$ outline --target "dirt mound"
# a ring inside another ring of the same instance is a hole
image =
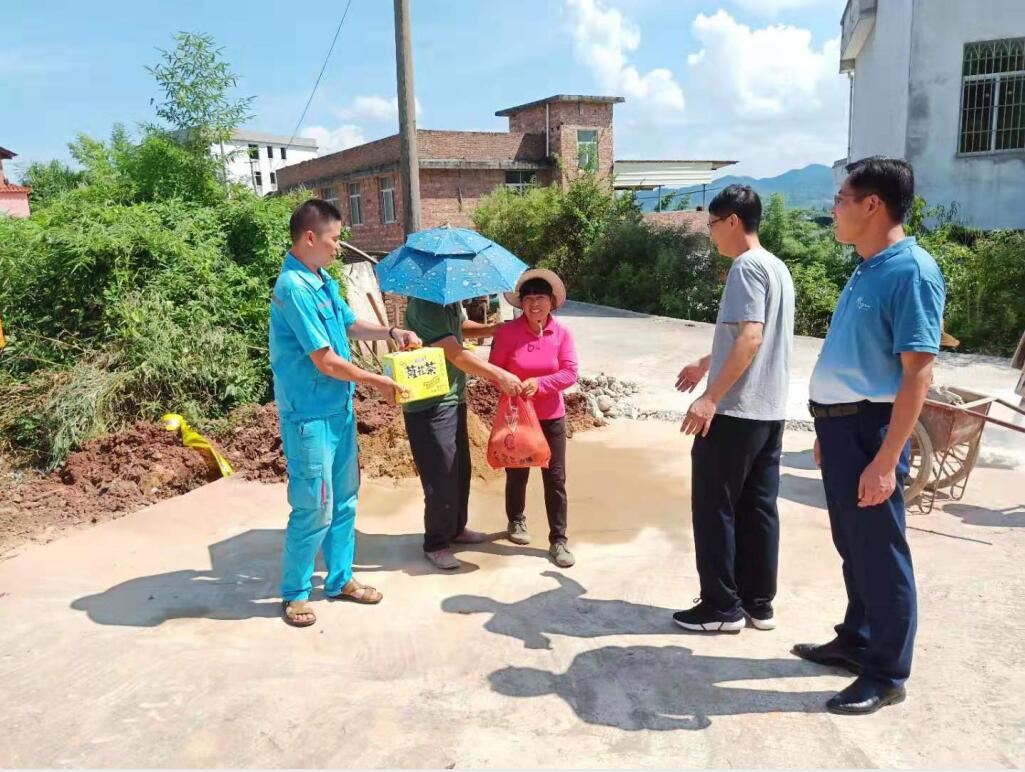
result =
[[[0,545],[14,544],[30,538],[45,540],[59,529],[83,523],[97,523],[144,507],[161,499],[187,492],[220,476],[198,452],[181,445],[178,435],[157,424],[140,422],[123,432],[102,437],[84,444],[82,448],[69,456],[64,466],[55,473],[18,484],[8,477],[9,482],[0,485]]]
[[[417,476],[410,450],[402,416],[397,416],[392,423],[380,431],[372,434],[360,434],[358,438],[362,472],[365,477],[389,477],[396,478]],[[500,475],[502,471],[492,469],[487,462],[487,446],[490,435],[490,426],[471,410],[468,415],[468,432],[470,441],[473,476],[482,479],[491,479]]]
[[[486,381],[472,378],[467,387],[467,401],[470,408],[476,414],[490,427],[493,423],[501,395],[498,388]],[[588,408],[586,397],[579,392],[565,396],[567,428],[567,434],[570,438],[576,431],[584,431],[606,425],[604,420],[594,418]]]
[[[178,432],[169,432],[157,423],[139,422],[126,431],[92,440],[69,457],[65,465],[51,476],[0,471],[0,550],[31,539],[45,541],[64,528],[84,523],[96,523],[135,511],[165,498],[185,493],[220,476],[198,451],[182,446]],[[242,477],[267,482],[284,482],[287,476],[275,404],[241,406],[207,435]],[[367,478],[416,476],[400,408],[384,401],[374,389],[360,387],[354,400],[363,475]],[[472,379],[468,389],[469,429],[474,476],[485,479],[497,477],[502,472],[491,469],[486,460],[487,443],[499,399],[499,390],[483,380]],[[583,395],[567,396],[568,423],[571,432],[600,425],[588,412]]]
[[[286,464],[283,454],[278,412],[274,403],[263,405],[244,405],[231,413],[224,428],[214,433],[213,439],[234,468],[235,472],[249,479],[271,482],[285,480]]]

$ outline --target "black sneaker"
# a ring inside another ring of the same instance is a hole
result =
[[[752,626],[759,630],[766,631],[776,629],[776,624],[772,607],[769,603],[756,606],[744,606],[743,612],[750,622]]]
[[[742,612],[738,611],[731,615],[718,612],[699,599],[697,605],[688,610],[680,611],[673,615],[674,622],[682,628],[693,631],[720,632],[738,632],[745,627],[745,618]]]

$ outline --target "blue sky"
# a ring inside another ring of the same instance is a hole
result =
[[[620,158],[730,158],[742,162],[731,171],[763,176],[812,162],[829,163],[845,154],[847,82],[837,71],[840,0],[412,0],[415,74],[420,128],[503,131],[507,122],[494,116],[495,110],[557,93],[618,94],[628,101],[616,108],[616,156]],[[21,155],[14,163],[68,156],[66,144],[80,132],[105,138],[116,121],[131,126],[155,119],[150,100],[161,96],[145,67],[158,61],[157,49],[170,47],[176,30],[203,31],[214,36],[240,79],[238,93],[257,97],[249,128],[288,136],[299,118],[345,3],[293,4],[255,0],[242,4],[201,1],[105,0],[90,4],[65,0],[6,0],[0,55],[0,144]],[[393,5],[387,0],[354,0],[332,58],[299,134],[315,136],[324,148],[337,149],[396,131]]]

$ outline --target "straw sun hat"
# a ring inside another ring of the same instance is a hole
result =
[[[513,306],[517,308],[523,308],[519,295],[520,288],[528,281],[532,279],[541,279],[547,282],[552,288],[555,299],[553,310],[559,308],[566,302],[567,294],[565,286],[561,279],[553,271],[546,269],[533,269],[525,271],[518,280],[514,291],[504,293],[506,300]]]

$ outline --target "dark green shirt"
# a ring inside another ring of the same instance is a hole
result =
[[[427,347],[451,335],[462,345],[463,339],[462,324],[467,318],[461,303],[441,305],[416,298],[411,298],[406,310],[406,328],[416,333]],[[449,391],[445,395],[417,401],[403,405],[403,410],[407,412],[420,412],[439,405],[458,405],[465,401],[466,375],[446,359],[447,376],[449,383]]]

